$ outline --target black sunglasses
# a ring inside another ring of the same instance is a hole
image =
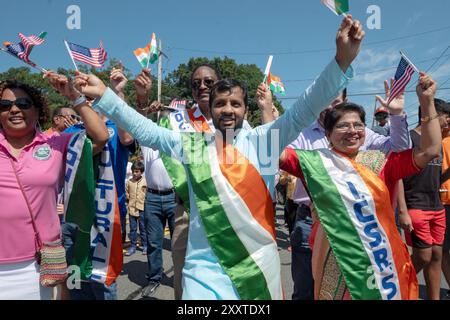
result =
[[[3,111],[9,111],[13,105],[16,105],[19,109],[24,110],[31,108],[33,106],[33,102],[30,99],[26,98],[18,98],[14,101],[1,99],[0,102],[0,110]]]
[[[194,80],[193,80],[191,85],[194,90],[198,90],[201,87],[202,83],[203,82],[207,88],[211,89],[215,82],[213,79],[196,79]]]

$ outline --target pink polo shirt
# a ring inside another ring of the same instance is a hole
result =
[[[10,160],[13,159],[20,180],[30,203],[39,233],[43,242],[49,242],[57,240],[60,235],[60,224],[56,208],[58,190],[63,184],[64,179],[66,151],[71,135],[55,133],[51,134],[38,133],[31,144],[24,148],[17,160],[10,152],[10,145],[0,129],[0,264],[16,263],[34,259],[36,250],[33,227],[27,205],[17,182]]]

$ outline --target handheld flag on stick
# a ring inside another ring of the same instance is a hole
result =
[[[157,46],[156,37],[155,33],[152,34],[152,39],[150,45],[149,59],[149,63],[154,64],[158,59],[158,50]],[[148,67],[148,62],[147,64],[147,69]]]
[[[347,13],[349,12],[349,4],[348,0],[321,0],[322,3],[326,6],[334,13],[337,15],[343,15],[345,18]]]
[[[273,59],[273,55],[270,55],[268,59],[268,60],[264,73],[264,77],[263,82],[265,83],[269,75],[271,66]]]
[[[138,49],[134,50],[134,54],[141,65],[143,69],[148,67],[150,52],[150,44],[149,42],[145,48],[136,48]]]
[[[100,41],[100,48],[89,48],[85,47],[66,41],[65,41],[68,51],[74,63],[76,68],[75,60],[86,64],[90,65],[95,68],[101,68],[106,60],[107,54],[103,47],[102,41]]]
[[[47,34],[47,32],[43,32],[38,36],[32,35],[26,36],[21,33],[18,34],[21,41],[16,44],[9,42],[3,42],[4,48],[0,48],[1,51],[8,53],[16,58],[37,69],[42,72],[46,72],[46,70],[40,67],[29,59],[29,56],[33,47],[40,44],[44,43],[44,38]]]
[[[285,94],[285,91],[284,86],[279,77],[272,75],[269,71],[269,74],[267,78],[267,84],[272,92],[275,93],[279,93],[283,95]]]
[[[391,101],[404,91],[405,87],[409,83],[414,72],[415,71],[419,72],[419,71],[404,54],[400,51],[401,59],[399,64],[394,78],[394,82],[392,86],[387,104],[389,105]]]
[[[173,99],[168,107],[169,108],[177,110],[184,110],[186,109],[187,101],[185,100],[178,100],[174,99],[174,101]]]
[[[134,54],[139,62],[141,64],[142,68],[148,68],[149,64],[153,64],[154,62],[158,60],[158,50],[156,41],[156,37],[155,33],[153,33],[151,42],[147,44],[148,45],[144,48],[138,48],[134,50]]]

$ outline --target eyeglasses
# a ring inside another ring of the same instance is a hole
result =
[[[336,125],[335,124],[335,129],[339,131],[346,132],[351,131],[349,130],[353,127],[355,131],[356,131],[360,132],[365,130],[365,124],[360,122],[352,123],[343,122]]]
[[[30,99],[26,98],[18,98],[14,101],[1,99],[0,102],[0,111],[9,111],[13,105],[15,105],[21,110],[25,110],[30,108],[33,106],[33,102]]]
[[[194,80],[193,80],[191,85],[193,89],[197,91],[201,86],[203,81],[204,85],[210,89],[211,89],[215,82],[213,79],[196,79]]]

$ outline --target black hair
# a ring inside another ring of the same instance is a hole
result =
[[[10,90],[15,89],[19,89],[25,92],[31,99],[34,106],[38,109],[39,113],[39,123],[42,124],[46,123],[50,114],[50,110],[46,99],[43,95],[41,91],[27,84],[19,82],[15,80],[0,81],[0,97],[2,97],[4,90],[8,89]]]
[[[435,98],[434,101],[435,108],[437,113],[440,114],[446,114],[446,115],[450,116],[450,104],[446,102],[443,100]],[[421,109],[419,105],[418,116],[418,120],[420,125],[422,116],[421,113]]]
[[[145,169],[144,163],[141,161],[138,160],[134,162],[133,163],[131,167],[132,172],[133,171],[136,170],[140,170],[142,174],[143,173]]]
[[[61,110],[64,109],[73,109],[69,106],[65,106],[63,105],[64,106],[59,106],[54,109],[52,113],[52,119],[57,116],[60,116],[61,114]]]
[[[357,104],[349,102],[344,102],[334,107],[332,110],[331,110],[326,113],[324,120],[324,126],[326,133],[331,132],[336,124],[342,116],[346,113],[350,112],[354,112],[358,114],[362,122],[365,124],[365,118],[366,114],[364,108]]]
[[[243,91],[245,107],[249,106],[248,105],[248,91],[246,85],[237,80],[231,79],[223,79],[219,81],[211,88],[210,92],[209,105],[211,109],[217,93],[227,92],[231,93],[232,89],[236,87],[239,87]]]
[[[192,87],[193,78],[196,71],[201,68],[204,67],[211,68],[209,69],[213,70],[218,80],[221,80],[222,78],[222,77],[219,71],[215,68],[209,64],[207,63],[203,63],[196,67],[195,68],[191,74],[190,81],[190,86]]]

